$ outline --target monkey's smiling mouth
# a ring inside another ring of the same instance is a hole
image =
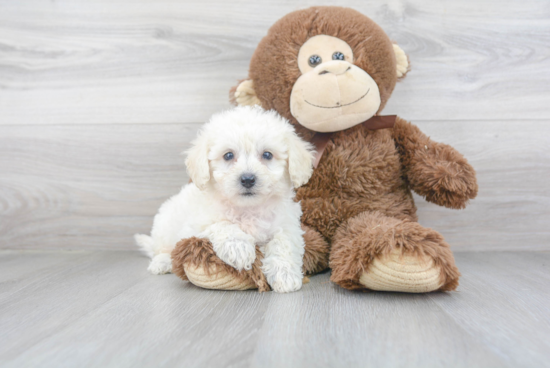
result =
[[[329,109],[338,108],[351,105],[356,103],[362,99],[369,93],[370,89],[370,87],[365,94],[360,97],[356,100],[350,103],[341,105],[338,102],[336,106],[322,106],[313,104],[308,101],[304,99],[304,101],[310,105],[315,107]]]

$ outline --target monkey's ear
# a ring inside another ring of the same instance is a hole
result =
[[[245,106],[262,105],[256,94],[254,87],[253,81],[249,79],[241,82],[238,86],[231,89],[232,94],[231,98],[232,102],[236,103],[239,106]]]
[[[404,51],[396,44],[393,44],[393,47],[396,58],[396,71],[398,79],[400,79],[404,78],[410,69],[410,66],[408,58]]]

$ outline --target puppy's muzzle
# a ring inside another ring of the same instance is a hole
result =
[[[256,183],[256,180],[255,175],[249,174],[243,174],[241,177],[241,185],[246,188],[249,189],[253,187]]]

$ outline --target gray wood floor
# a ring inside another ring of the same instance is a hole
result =
[[[457,262],[463,274],[458,292],[417,295],[393,293],[371,293],[351,292],[332,285],[328,273],[316,276],[298,292],[290,294],[212,291],[200,289],[171,275],[151,276],[145,270],[148,261],[136,252],[119,251],[0,251],[0,366],[6,367],[362,367],[550,367],[550,252],[462,252],[457,254]]]

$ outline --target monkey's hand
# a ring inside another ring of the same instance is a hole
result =
[[[468,201],[476,197],[478,189],[475,171],[459,151],[448,145],[432,141],[415,126],[399,118],[394,128],[394,134],[407,178],[412,189],[420,195],[425,197],[427,201],[450,208],[457,209],[465,208]]]

